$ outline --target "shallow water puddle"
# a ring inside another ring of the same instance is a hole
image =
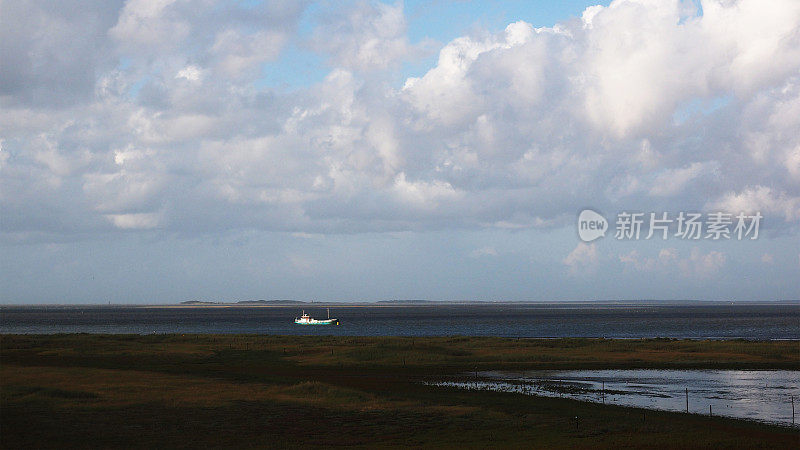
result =
[[[578,400],[672,411],[687,411],[687,398],[689,413],[709,414],[709,407],[712,414],[787,425],[792,425],[792,397],[796,411],[800,413],[800,371],[774,370],[662,370],[631,369],[627,370],[584,370],[507,372],[499,371],[471,373],[468,377],[459,380],[428,383],[432,385],[456,387],[466,389],[503,391],[550,397],[564,397]]]

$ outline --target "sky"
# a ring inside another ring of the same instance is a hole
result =
[[[800,293],[800,3],[794,0],[612,1],[461,1],[353,2],[162,0],[33,2],[0,2],[0,304],[100,303],[133,304],[274,299],[358,302],[395,299],[513,301],[623,300],[798,300]],[[581,239],[577,217],[588,208],[606,220],[607,232],[591,241]],[[699,214],[702,232],[696,240],[680,234],[679,214]],[[624,234],[626,214],[639,214],[645,220],[639,240]],[[708,232],[717,212],[730,219],[727,236]],[[671,221],[648,240],[651,214]],[[751,228],[740,240],[734,229],[740,220]]]

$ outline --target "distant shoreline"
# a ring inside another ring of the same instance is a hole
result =
[[[205,302],[201,301],[194,302],[141,304],[135,303],[76,303],[0,304],[0,308],[49,307],[117,307],[140,308],[232,308],[313,307],[428,307],[451,306],[527,306],[550,307],[622,307],[697,306],[759,306],[778,305],[795,306],[800,307],[800,300],[731,301],[721,300],[608,300],[544,301],[392,301],[358,302],[312,302],[287,300],[282,301]]]

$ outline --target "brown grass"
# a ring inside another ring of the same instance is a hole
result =
[[[91,335],[17,336],[0,335],[0,448],[136,447],[307,447],[335,445],[361,447],[578,447],[797,447],[799,431],[730,419],[643,410],[495,392],[470,392],[426,386],[420,382],[472,369],[512,369],[610,367],[745,367],[797,369],[800,365],[800,346],[792,342],[560,339],[540,340],[485,338],[375,338],[248,336],[115,336]]]

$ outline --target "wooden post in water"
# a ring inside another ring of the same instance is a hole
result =
[[[604,383],[604,379],[602,382],[602,403],[605,404],[605,400]]]
[[[712,405],[709,405],[709,416],[713,416],[712,411]]]
[[[795,409],[793,395],[791,396],[792,414],[792,425],[796,424],[795,423]]]
[[[689,411],[688,400],[688,388],[685,389],[686,401],[686,413],[690,412]]]

